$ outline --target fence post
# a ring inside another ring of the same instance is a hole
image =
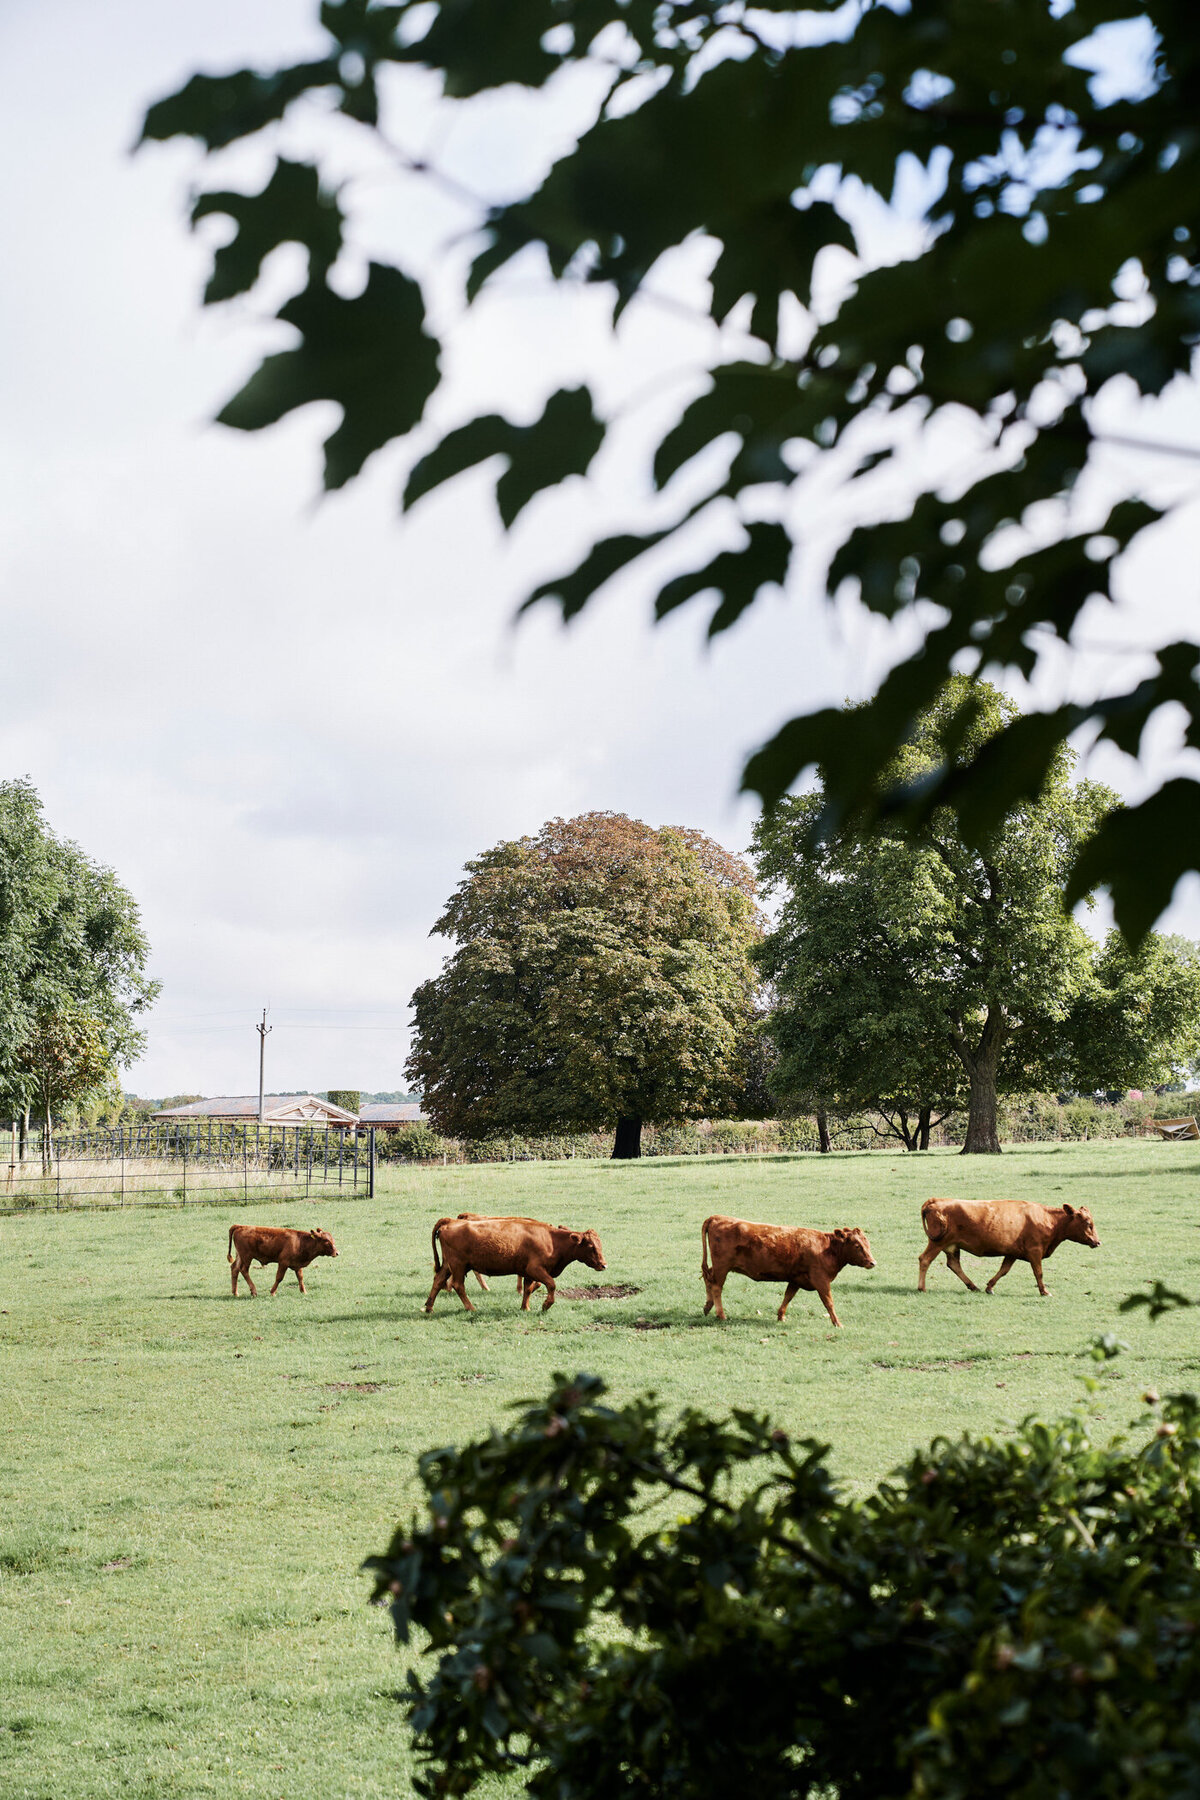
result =
[[[369,1162],[368,1185],[368,1197],[373,1199],[375,1191],[376,1153],[376,1139],[375,1128],[371,1127],[369,1131]]]
[[[120,1162],[120,1202],[123,1207],[125,1203],[125,1157],[124,1130],[122,1125],[118,1130]]]
[[[244,1204],[248,1204],[248,1130],[244,1126],[243,1131],[243,1182]]]

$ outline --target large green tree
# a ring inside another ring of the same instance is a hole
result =
[[[593,813],[548,823],[538,835],[498,845],[467,865],[467,875],[433,929],[456,945],[439,975],[418,988],[413,998],[416,1039],[405,1073],[422,1089],[425,1111],[440,1130],[465,1137],[616,1128],[614,1157],[639,1156],[642,1124],[724,1114],[740,1107],[747,1088],[756,979],[750,955],[759,931],[752,874],[744,863],[695,830],[651,828],[621,815]]]
[[[158,993],[158,984],[145,973],[149,951],[136,902],[111,871],[50,830],[35,789],[27,781],[0,782],[0,1104],[7,1113],[22,1113],[36,1100],[46,1105],[46,1071],[59,1062],[77,1067],[61,1096],[68,1099],[94,1085],[100,1074],[83,1081],[80,1069],[117,1068],[135,1059],[145,1040],[137,1020]]]
[[[977,844],[964,839],[951,808],[938,808],[907,835],[881,825],[819,831],[827,796],[821,791],[782,802],[756,829],[757,862],[764,891],[780,901],[777,919],[760,952],[778,996],[772,1024],[781,1052],[780,1083],[824,1092],[862,1106],[907,1098],[909,1110],[952,1104],[962,1086],[968,1094],[966,1152],[998,1152],[997,1102],[1000,1092],[1125,1085],[1171,1068],[1194,1036],[1200,992],[1196,971],[1152,937],[1134,954],[1117,935],[1100,947],[1063,905],[1063,892],[1077,848],[1115,804],[1110,791],[1074,777],[1075,754],[1063,746],[1040,797],[1023,802]],[[966,682],[956,677],[940,703],[923,714],[896,760],[896,775],[915,787],[936,765],[947,718],[958,712]],[[1005,729],[1016,711],[997,691],[981,683],[974,690],[973,754]]]
[[[806,6],[717,0],[417,0],[323,0],[324,53],[284,69],[197,75],[146,115],[145,140],[192,136],[213,152],[250,138],[269,150],[288,112],[288,148],[259,192],[202,192],[192,214],[229,219],[204,298],[239,303],[281,242],[306,248],[307,284],[277,309],[296,342],[269,355],[219,417],[253,431],[316,399],[337,402],[342,419],[326,443],[325,485],[350,482],[375,450],[417,426],[443,375],[419,280],[430,216],[442,209],[448,243],[478,232],[461,299],[469,308],[521,258],[505,319],[519,320],[531,270],[558,284],[598,283],[614,309],[688,306],[662,284],[661,261],[682,246],[705,252],[709,280],[695,282],[694,314],[711,322],[706,390],[670,415],[646,472],[665,498],[537,591],[574,615],[614,577],[663,544],[705,521],[725,547],[657,590],[659,616],[700,595],[714,601],[710,631],[728,628],[764,589],[787,581],[796,540],[835,591],[850,585],[873,613],[906,617],[914,645],[851,725],[837,708],[791,721],[748,764],[745,783],[771,801],[817,762],[831,814],[897,812],[911,822],[949,804],[972,842],[1057,775],[1059,747],[1084,720],[1133,753],[1151,716],[1167,701],[1185,708],[1189,744],[1200,743],[1196,635],[1159,651],[1146,678],[1043,716],[1016,718],[970,753],[953,720],[919,787],[888,792],[880,778],[954,667],[1034,669],[1050,636],[1066,641],[1090,598],[1110,595],[1123,550],[1161,516],[1140,494],[1148,472],[1198,452],[1109,403],[1160,394],[1189,375],[1200,324],[1200,44],[1193,0],[810,0]],[[491,414],[450,432],[409,474],[406,504],[481,461],[495,461],[500,516],[510,527],[534,493],[584,472],[629,411],[600,416],[586,387],[552,392],[532,423]],[[1073,898],[1108,882],[1121,928],[1140,938],[1200,856],[1200,787],[1181,775],[1077,841],[1065,872]],[[477,195],[430,150],[408,150],[402,70],[428,71],[441,94],[440,147],[503,94],[511,131],[545,132],[541,89],[575,97],[580,135],[526,192]],[[358,216],[377,194],[382,158],[392,158],[398,184],[425,183],[429,204],[393,209],[412,224],[394,263],[376,259],[351,290],[338,266],[344,241],[380,239]],[[367,183],[322,181],[319,162],[348,166],[327,109],[374,139]],[[890,202],[903,224],[880,251],[870,229]],[[451,332],[461,312],[439,295],[438,314]],[[306,140],[318,161],[293,160]]]

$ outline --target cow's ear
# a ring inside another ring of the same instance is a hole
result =
[[[1075,1216],[1075,1209],[1070,1203],[1063,1203],[1063,1208],[1064,1216],[1071,1217]]]

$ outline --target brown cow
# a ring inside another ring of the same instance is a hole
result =
[[[846,1264],[868,1269],[876,1267],[865,1232],[858,1228],[840,1228],[830,1232],[808,1228],[767,1225],[716,1215],[707,1218],[702,1227],[702,1274],[706,1289],[705,1316],[716,1306],[717,1318],[725,1320],[721,1291],[729,1272],[741,1273],[756,1281],[783,1281],[787,1286],[776,1317],[782,1321],[797,1290],[817,1291],[834,1326],[842,1328],[831,1299],[831,1283]]]
[[[461,1212],[454,1217],[461,1220],[503,1219],[522,1224],[536,1226],[541,1222],[525,1216],[515,1215],[483,1215],[472,1212]],[[486,1292],[490,1291],[489,1283],[481,1272],[474,1270],[475,1277],[480,1288]],[[453,1222],[451,1217],[447,1216],[437,1222],[434,1228],[435,1237],[441,1226]],[[518,1274],[517,1281],[517,1295],[521,1297],[523,1286],[523,1278]],[[438,1263],[435,1244],[434,1268],[436,1273]],[[569,1230],[569,1227],[561,1226],[555,1229]],[[532,1286],[541,1285],[535,1282]]]
[[[579,1231],[518,1217],[466,1217],[438,1219],[432,1230],[435,1277],[424,1311],[431,1312],[438,1293],[449,1285],[458,1295],[467,1310],[475,1310],[465,1292],[466,1274],[517,1275],[523,1284],[522,1310],[528,1310],[532,1289],[540,1283],[547,1289],[542,1311],[554,1304],[557,1277],[575,1260],[598,1272],[606,1267],[598,1234],[593,1230]]]
[[[252,1298],[258,1293],[249,1273],[252,1262],[278,1264],[275,1282],[269,1293],[274,1296],[287,1271],[294,1270],[302,1293],[306,1292],[302,1273],[311,1261],[320,1256],[338,1256],[330,1233],[322,1229],[306,1230],[286,1228],[233,1225],[229,1231],[228,1241],[233,1295],[237,1296],[238,1275],[244,1276]]]
[[[971,1292],[979,1290],[960,1265],[961,1250],[982,1258],[1002,1258],[1000,1268],[985,1287],[988,1295],[1019,1259],[1029,1262],[1041,1296],[1048,1297],[1042,1274],[1042,1263],[1064,1241],[1073,1241],[1094,1249],[1100,1243],[1090,1211],[1067,1204],[1053,1207],[1021,1200],[969,1201],[935,1198],[924,1203],[920,1215],[929,1242],[919,1258],[918,1291],[926,1291],[926,1272],[944,1250],[948,1266]]]

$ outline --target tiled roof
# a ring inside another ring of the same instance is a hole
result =
[[[371,1102],[360,1107],[360,1120],[364,1125],[381,1126],[418,1121],[424,1117],[419,1102]]]
[[[311,1095],[263,1096],[263,1122],[297,1124],[308,1122],[351,1125],[358,1122],[358,1115]],[[153,1114],[156,1119],[167,1120],[213,1119],[254,1121],[259,1117],[257,1096],[243,1097],[213,1097]]]

